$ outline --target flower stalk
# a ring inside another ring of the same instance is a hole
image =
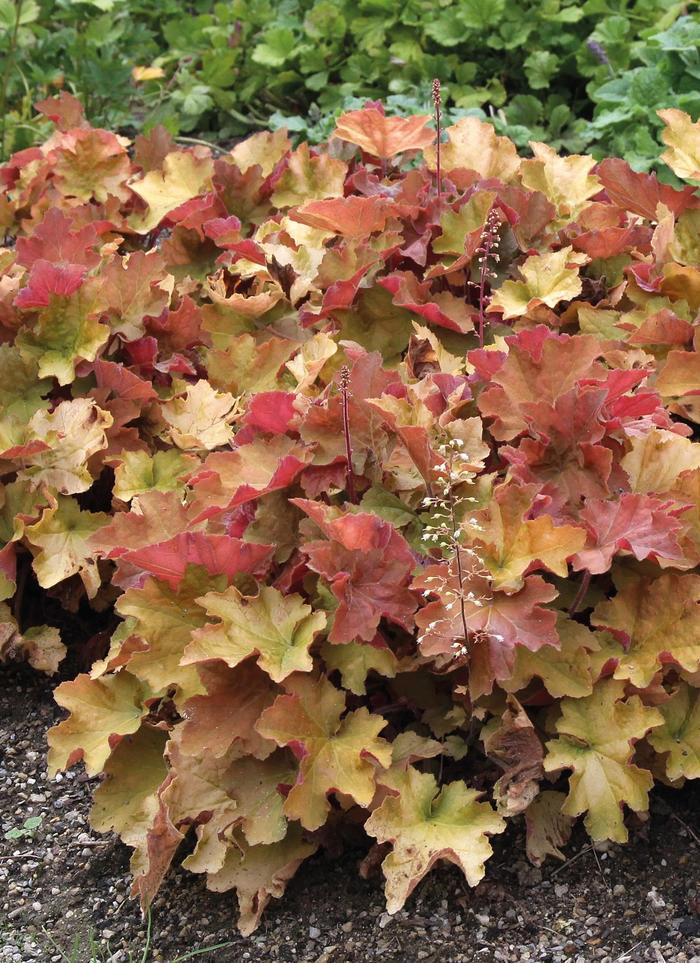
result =
[[[438,211],[440,210],[442,201],[441,153],[441,139],[442,133],[441,124],[442,114],[441,110],[442,106],[440,79],[434,78],[432,86],[432,91],[437,138],[436,145],[436,192]]]
[[[340,373],[340,386],[343,426],[347,465],[346,472],[346,492],[348,500],[353,504],[356,499],[355,485],[352,464],[352,449],[349,414],[349,383],[350,373],[347,366],[342,366]]]
[[[478,296],[478,334],[480,347],[484,347],[484,342],[487,299],[486,290],[487,284],[497,276],[493,266],[499,262],[500,258],[498,250],[501,215],[497,208],[492,208],[488,215],[480,240],[480,245],[477,251],[479,267]]]
[[[437,448],[443,462],[437,466],[440,473],[436,485],[440,494],[425,498],[422,505],[432,509],[434,524],[426,526],[425,541],[433,548],[438,548],[447,562],[450,574],[446,577],[434,576],[429,580],[434,583],[426,594],[437,594],[442,600],[451,620],[453,610],[457,605],[463,635],[453,643],[456,658],[469,655],[473,639],[468,623],[467,604],[481,606],[487,599],[478,595],[468,584],[475,573],[481,576],[488,574],[478,553],[475,549],[464,544],[469,531],[477,531],[481,528],[473,518],[466,523],[460,519],[460,505],[477,500],[472,496],[460,494],[458,490],[461,485],[473,482],[474,474],[469,466],[470,460],[469,455],[463,451],[464,443],[461,439],[453,438]],[[451,581],[455,576],[457,584],[456,589]],[[427,628],[434,628],[434,623]]]

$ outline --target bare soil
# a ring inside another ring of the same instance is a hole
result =
[[[279,961],[305,963],[455,963],[525,961],[700,963],[700,788],[690,785],[681,790],[656,789],[648,822],[632,821],[630,845],[593,849],[582,831],[570,843],[566,863],[549,862],[539,871],[524,861],[523,830],[517,822],[498,840],[484,881],[472,891],[451,866],[433,872],[417,889],[404,911],[391,918],[384,911],[381,877],[363,881],[356,873],[363,851],[353,849],[333,859],[320,855],[302,867],[281,901],[272,901],[259,930],[247,940],[236,933],[234,895],[207,893],[201,877],[173,870],[152,910],[151,947],[143,963],[173,963],[185,953],[212,948],[195,959],[218,963]],[[22,666],[0,672],[0,962],[141,963],[146,943],[146,926],[137,905],[128,898],[128,850],[115,838],[96,835],[87,825],[92,782],[76,770],[51,783],[45,773],[45,732],[61,713],[51,699],[52,682]],[[8,840],[3,835],[32,816],[42,816],[41,824],[22,839]]]

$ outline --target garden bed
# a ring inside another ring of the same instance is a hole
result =
[[[649,821],[632,824],[630,845],[595,852],[582,832],[575,834],[564,864],[548,860],[540,871],[523,860],[522,826],[514,821],[508,833],[494,841],[495,854],[482,884],[470,891],[457,871],[449,867],[428,877],[398,915],[386,915],[380,877],[360,880],[355,867],[364,852],[353,848],[334,861],[322,856],[310,860],[291,882],[283,900],[271,904],[258,931],[247,940],[236,932],[235,896],[208,892],[201,878],[175,869],[168,880],[167,893],[155,899],[152,915],[151,951],[143,963],[173,963],[179,956],[226,942],[230,945],[194,958],[210,963],[293,961],[306,963],[400,963],[417,960],[448,962],[533,961],[695,963],[700,959],[700,900],[698,890],[700,790],[690,782],[683,791],[654,790]],[[7,747],[0,765],[0,807],[3,833],[35,814],[43,817],[40,826],[26,839],[3,841],[0,851],[0,961],[91,963],[141,961],[146,944],[146,927],[136,902],[129,900],[128,850],[115,836],[92,833],[87,821],[93,781],[76,769],[56,781],[47,781],[44,748],[45,730],[61,713],[50,698],[53,682],[23,667],[3,670],[0,691],[0,744]]]

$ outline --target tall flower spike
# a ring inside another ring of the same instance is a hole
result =
[[[434,78],[432,86],[432,93],[434,106],[436,130],[437,134],[436,149],[436,189],[438,208],[439,210],[441,206],[441,105],[441,87],[439,78]]]
[[[355,501],[355,493],[354,478],[352,464],[352,448],[350,431],[349,412],[349,383],[350,373],[348,367],[344,365],[341,369],[339,383],[341,395],[344,437],[345,443],[347,465],[346,474],[346,492],[348,500],[353,504]]]
[[[485,314],[486,310],[486,284],[496,276],[495,272],[489,262],[489,258],[494,265],[500,260],[498,251],[501,216],[497,208],[492,208],[488,215],[481,237],[479,247],[476,252],[479,260],[479,310],[478,329],[480,346],[483,347],[484,343]]]
[[[432,508],[437,524],[426,527],[424,538],[430,549],[438,548],[456,575],[457,587],[453,586],[450,578],[444,579],[437,577],[430,591],[440,596],[448,613],[458,606],[462,625],[463,641],[458,640],[453,643],[456,658],[463,658],[469,655],[473,639],[469,630],[465,607],[465,600],[471,605],[481,606],[489,599],[485,596],[478,596],[469,586],[469,580],[475,573],[482,577],[489,575],[476,549],[462,545],[466,532],[463,524],[458,517],[459,506],[468,501],[474,501],[471,497],[458,494],[457,489],[461,484],[473,481],[474,475],[469,467],[470,457],[463,451],[464,441],[454,438],[441,443],[437,450],[442,460],[438,468],[441,473],[435,484],[441,494],[424,499],[424,505]],[[474,521],[470,521],[470,526],[474,531],[480,527]]]

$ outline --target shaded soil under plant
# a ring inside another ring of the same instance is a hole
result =
[[[507,961],[653,961],[657,963],[700,963],[700,790],[692,785],[680,791],[655,789],[649,822],[633,821],[630,846],[594,851],[581,831],[568,848],[566,864],[549,862],[539,871],[525,862],[521,827],[515,825],[497,841],[485,881],[471,891],[451,866],[432,873],[417,889],[404,911],[391,918],[384,912],[381,879],[363,881],[356,872],[362,853],[354,850],[333,861],[322,856],[305,864],[281,901],[272,903],[253,937],[245,940],[235,931],[234,895],[207,893],[201,878],[177,870],[170,875],[153,908],[150,961],[172,963],[181,954],[227,942],[232,944],[195,958],[218,963],[297,961],[313,963],[396,963],[418,960],[445,963]],[[146,927],[136,904],[128,899],[128,850],[115,838],[95,835],[87,825],[92,783],[77,769],[50,783],[45,776],[45,732],[60,712],[51,700],[51,682],[22,667],[4,669],[0,678],[0,960],[84,963],[96,959],[118,963],[133,957],[140,961],[146,942]],[[33,815],[43,817],[39,826],[20,839],[5,839],[4,834]],[[99,958],[89,948],[89,933],[99,948]]]

